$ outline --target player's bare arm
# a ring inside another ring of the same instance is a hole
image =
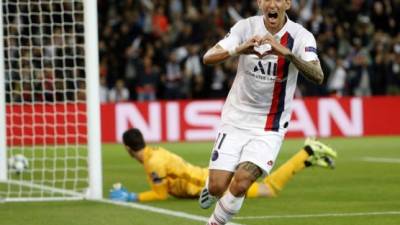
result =
[[[319,61],[308,61],[310,62],[305,61],[298,57],[296,57],[293,53],[289,53],[291,54],[284,56],[288,59],[294,64],[305,77],[314,82],[318,84],[322,84],[324,77],[324,75],[321,67]]]
[[[207,65],[211,65],[219,63],[224,61],[230,57],[229,51],[228,51],[224,49],[219,45],[217,44],[206,52],[206,53],[203,57],[203,63]]]
[[[211,65],[220,63],[226,60],[232,56],[234,56],[242,54],[254,54],[258,56],[259,57],[261,57],[261,55],[257,50],[256,52],[254,48],[260,45],[262,38],[259,36],[254,36],[245,42],[234,48],[235,49],[227,50],[223,49],[220,45],[216,45],[207,51],[203,58],[203,63],[207,65]]]
[[[274,54],[278,55],[283,56],[292,62],[303,75],[308,79],[318,84],[322,84],[324,76],[322,69],[320,65],[319,61],[306,61],[296,56],[287,48],[282,45],[278,42],[270,35],[266,35],[263,39],[263,43],[270,44],[272,50],[267,53],[266,53],[262,55],[269,54]]]

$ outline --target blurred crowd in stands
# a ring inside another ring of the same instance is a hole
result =
[[[225,35],[233,24],[238,20],[258,13],[257,1],[227,0],[98,0],[99,17],[101,96],[102,101],[146,100],[163,99],[190,99],[220,98],[226,95],[235,75],[237,59],[232,59],[223,64],[212,67],[202,65],[201,59],[205,51]],[[291,19],[302,24],[314,34],[317,40],[319,56],[325,73],[325,83],[319,87],[312,84],[300,76],[296,96],[360,96],[400,94],[400,1],[392,0],[373,1],[369,0],[339,0],[335,1],[321,0],[292,0],[292,8],[288,15]]]
[[[236,72],[237,58],[232,58],[224,63],[211,67],[202,64],[202,56],[206,50],[226,35],[230,27],[240,19],[258,14],[257,0],[98,0],[98,20],[100,64],[100,96],[102,102],[109,102],[133,100],[143,101],[161,99],[199,99],[222,98],[227,94]],[[300,76],[296,96],[351,96],[400,95],[400,0],[292,0],[292,7],[288,14],[291,19],[302,24],[316,36],[319,57],[325,73],[325,80],[322,86],[315,86]],[[5,58],[7,101],[59,101],[85,98],[83,34],[83,7],[80,0],[60,2],[43,0],[13,3],[9,1],[4,8]]]
[[[86,93],[84,51],[84,14],[82,1],[60,1],[42,0],[40,1],[3,1],[3,27],[5,86],[6,101],[18,103],[23,102],[34,102],[41,101],[46,102],[82,101],[86,101]]]

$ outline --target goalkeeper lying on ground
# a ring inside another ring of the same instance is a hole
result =
[[[169,195],[179,198],[197,198],[207,179],[208,173],[207,168],[203,168],[190,164],[177,155],[168,151],[161,147],[151,147],[146,145],[141,132],[137,128],[126,130],[123,135],[123,142],[127,151],[131,157],[139,161],[144,167],[151,190],[138,193],[130,192],[119,184],[115,184],[110,193],[111,200],[120,201],[141,202],[167,199]],[[306,167],[310,166],[333,167],[334,163],[333,159],[336,158],[337,153],[333,150],[320,142],[311,139],[307,139],[303,148],[285,163],[260,182],[255,182],[249,189],[246,195],[248,197],[276,197],[288,181],[297,173]]]

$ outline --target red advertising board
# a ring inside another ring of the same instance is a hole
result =
[[[130,127],[137,127],[141,129],[146,139],[150,141],[180,141],[213,140],[220,121],[220,111],[223,105],[223,100],[206,100],[202,101],[161,101],[141,103],[129,103],[105,104],[101,105],[101,130],[103,142],[112,143],[120,141],[121,134]],[[321,137],[342,136],[400,135],[400,97],[368,97],[364,98],[318,98],[296,99],[293,104],[293,112],[287,135],[289,137],[317,136]],[[61,104],[57,105],[38,105],[24,106],[7,106],[7,128],[8,142],[12,140],[13,144],[27,144],[82,143],[86,138],[86,131],[84,109],[83,105],[78,106]],[[81,112],[75,113],[78,108]]]
[[[133,103],[106,104],[102,106],[103,117],[105,114],[107,119],[102,124],[102,141],[109,142],[120,141],[121,133],[130,127],[139,127],[149,141],[181,141],[204,140],[213,140],[218,127],[220,110],[224,101],[216,100],[209,101],[185,101],[177,102],[173,101],[144,103],[137,104]],[[318,98],[296,99],[293,104],[293,112],[287,135],[289,137],[317,136],[319,137],[342,136],[400,135],[400,97],[369,97],[365,98]]]
[[[7,144],[15,146],[20,145],[29,145],[60,144],[67,144],[85,143],[87,135],[86,116],[86,107],[84,104],[58,103],[53,104],[40,103],[36,104],[18,104],[6,107],[6,120],[7,124],[6,128],[7,138]]]

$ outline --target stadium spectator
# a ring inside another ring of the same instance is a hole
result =
[[[186,48],[188,48],[188,55],[184,63],[184,82],[188,84],[184,85],[188,87],[188,89],[184,91],[186,92],[185,95],[189,97],[187,98],[193,98],[191,97],[198,98],[203,97],[203,92],[202,94],[203,86],[203,77],[202,66],[200,58],[198,51],[199,51],[198,46],[194,45],[190,45]]]
[[[187,85],[189,84],[183,82],[184,77],[181,64],[179,63],[178,58],[177,52],[173,51],[169,54],[168,60],[165,65],[164,68],[165,69],[161,79],[162,83],[164,86],[164,94],[163,96],[167,99],[180,99],[184,97],[184,89],[188,88]]]
[[[84,102],[85,100],[86,102],[86,82],[83,80],[78,80],[77,83],[77,95],[76,100]]]
[[[347,77],[346,71],[343,65],[343,60],[339,58],[337,58],[335,64],[334,70],[330,73],[328,82],[327,87],[330,94],[335,96],[340,97],[344,95],[345,89],[346,75]]]
[[[109,101],[112,102],[121,102],[129,100],[129,90],[125,87],[125,83],[124,80],[120,79],[119,78],[116,82],[116,83],[115,87],[112,88],[109,93]]]
[[[226,81],[228,78],[226,73],[223,69],[221,65],[216,65],[214,70],[214,74],[212,75],[212,79],[210,87],[210,95],[217,98],[222,98],[226,96],[227,92],[227,88]]]
[[[117,184],[110,192],[110,199],[118,201],[138,201],[143,202],[147,201],[164,200],[171,196],[179,198],[189,198],[198,197],[201,189],[205,184],[208,174],[207,168],[202,168],[191,164],[183,159],[179,156],[161,147],[155,146],[147,146],[142,134],[139,129],[133,128],[124,132],[123,139],[124,146],[129,155],[143,165],[151,190],[139,193],[131,192]],[[333,168],[334,164],[335,151],[332,155],[326,154],[319,155],[311,151],[302,150],[276,170],[267,178],[260,182],[254,183],[247,193],[246,197],[276,197],[292,177],[307,167],[312,166],[329,167]],[[304,155],[304,159],[296,162],[295,164],[291,163],[295,160],[296,155]]]
[[[159,80],[160,74],[159,68],[153,64],[152,59],[152,58],[147,56],[143,60],[142,64],[140,65],[137,74],[138,72],[138,84],[136,88],[137,95],[137,100],[140,101],[151,101],[156,100],[157,89]]]
[[[100,77],[99,93],[100,103],[103,103],[108,102],[109,98],[109,90],[107,86],[106,78],[103,76]]]
[[[391,57],[392,59],[389,65],[389,69],[388,74],[389,79],[388,83],[389,83],[388,89],[388,93],[391,94],[395,94],[399,95],[400,93],[400,34],[399,34],[393,47],[393,54]]]
[[[153,34],[157,37],[161,37],[167,33],[170,28],[169,20],[165,14],[165,10],[164,5],[161,5],[157,6],[154,13],[152,17],[152,22]]]
[[[367,96],[371,95],[370,80],[370,73],[369,71],[371,62],[370,60],[368,51],[366,47],[362,45],[362,40],[359,38],[354,38],[353,40],[354,44],[354,48],[350,54],[348,59],[350,63],[349,71],[350,83],[353,95],[358,96]]]

